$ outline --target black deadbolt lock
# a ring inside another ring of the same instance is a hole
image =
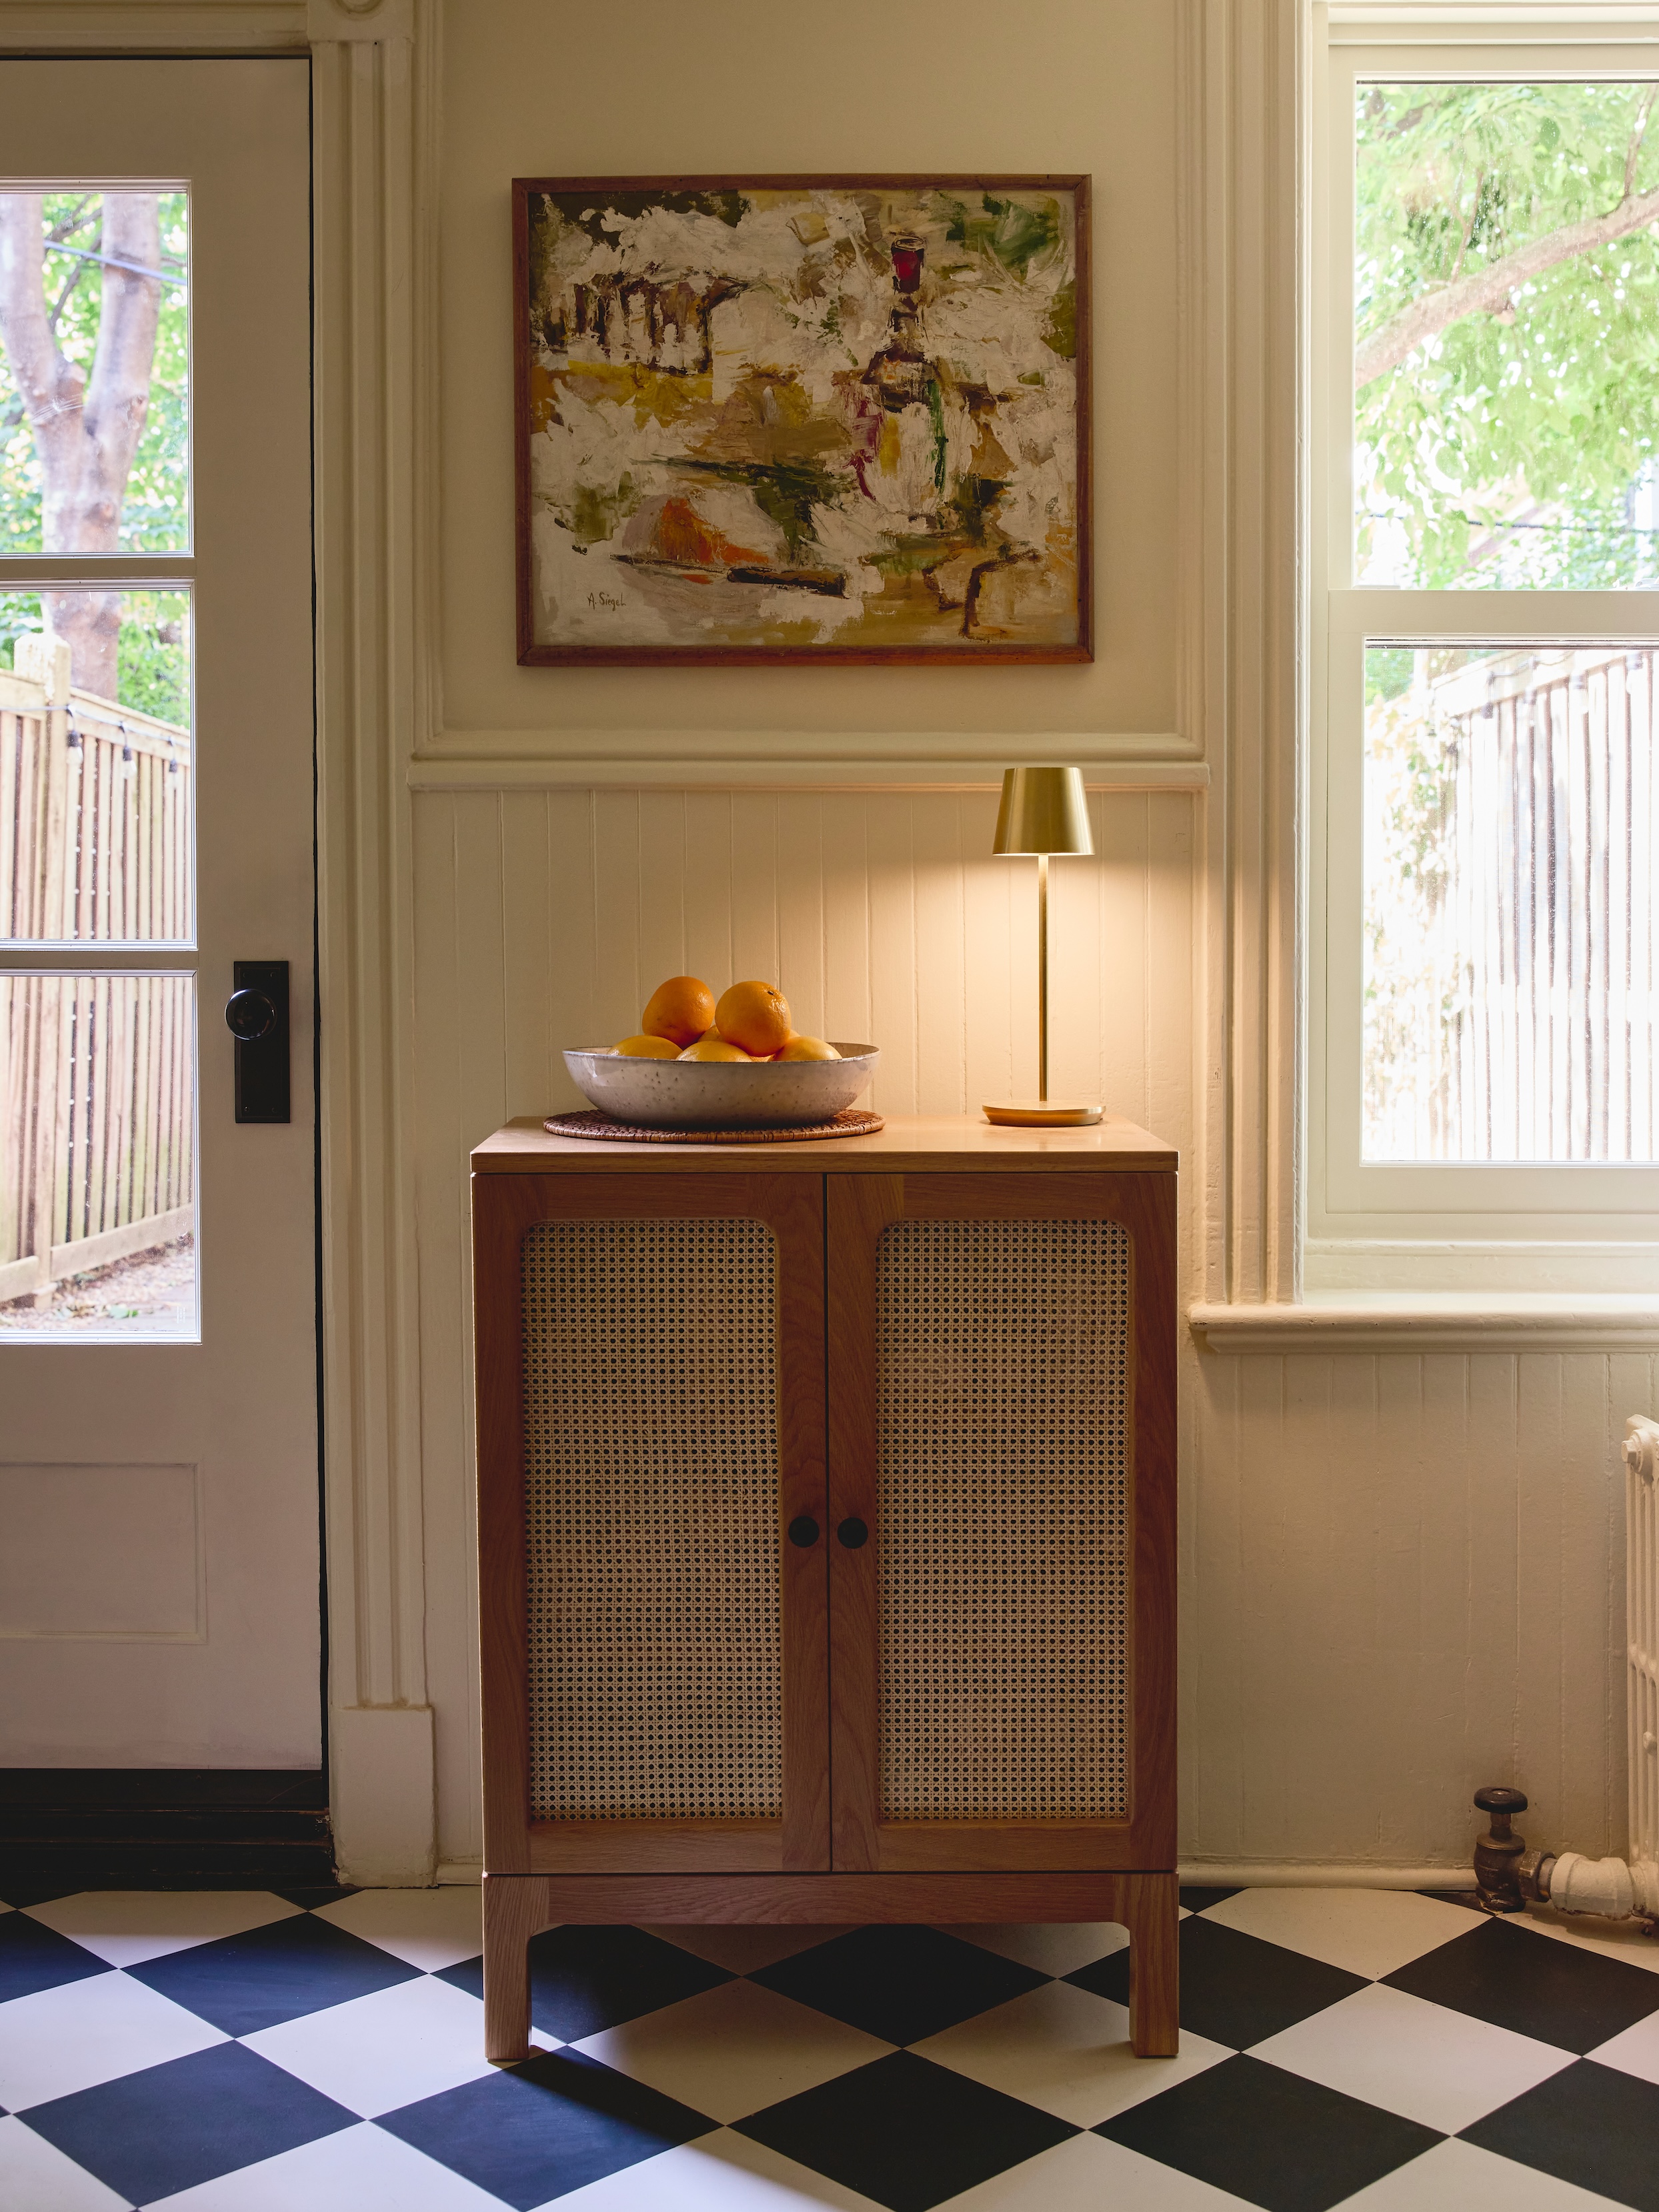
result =
[[[809,1547],[817,1542],[820,1533],[818,1522],[811,1516],[804,1515],[794,1517],[788,1525],[787,1533],[790,1541],[799,1547]]]
[[[289,966],[286,961],[234,961],[234,991],[225,1007],[226,1024],[235,1041],[235,1120],[240,1123],[288,1123],[290,1120],[289,1081]]]
[[[851,1549],[860,1548],[867,1541],[869,1532],[866,1522],[856,1516],[842,1519],[837,1528],[838,1540],[844,1547]]]

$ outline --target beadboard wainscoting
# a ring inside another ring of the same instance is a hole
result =
[[[1654,1403],[1655,1360],[1638,1352],[1413,1350],[1218,1353],[1182,1328],[1182,1862],[1455,1868],[1469,1850],[1473,1787],[1512,1778],[1533,1796],[1537,1832],[1595,1852],[1622,1840],[1622,1513],[1618,1449],[1625,1413]],[[626,1033],[654,981],[676,971],[779,977],[802,1027],[882,1045],[874,1103],[893,1112],[959,1112],[1033,1080],[1035,871],[990,857],[994,794],[550,790],[416,793],[416,1175],[429,1670],[436,1717],[441,1863],[461,1868],[478,1856],[465,1153],[506,1117],[575,1102],[558,1049]],[[1201,792],[1092,793],[1097,859],[1054,867],[1054,1088],[1085,1091],[1182,1146],[1186,1207],[1196,1204],[1194,939]]]

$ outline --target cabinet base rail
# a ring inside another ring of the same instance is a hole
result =
[[[1103,1872],[721,1875],[486,1875],[483,1882],[484,1996],[487,2058],[495,2063],[516,2063],[531,2053],[528,1943],[540,1930],[562,1923],[726,1923],[752,1922],[818,1925],[881,1923],[950,1924],[1103,1921],[1123,1926],[1129,1934],[1131,2044],[1137,2057],[1177,2055],[1177,1886],[1173,1869]]]

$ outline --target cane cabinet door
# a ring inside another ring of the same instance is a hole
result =
[[[832,1814],[834,1866],[849,1870],[1156,1868],[1173,1864],[1174,1177],[1169,1174],[836,1175],[827,1178]]]
[[[487,1863],[495,1873],[811,1870],[829,1865],[825,1551],[823,1193],[815,1176],[668,1174],[481,1176],[474,1178]]]

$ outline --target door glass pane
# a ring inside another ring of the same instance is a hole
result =
[[[1659,185],[1659,131],[1653,83],[1423,84],[1359,86],[1357,114],[1355,576],[1364,585],[1425,588],[1603,588],[1652,585],[1659,577],[1659,241],[1648,196]]]
[[[0,1331],[194,1336],[197,1333],[195,1243],[196,1048],[195,979],[187,975],[0,975]]]
[[[189,204],[185,191],[157,187],[143,190],[0,191],[0,554],[185,550],[191,544],[189,480]]]
[[[1656,992],[1659,990],[1659,785],[1652,755],[1657,651],[1620,647],[1453,647],[1419,645],[1368,647],[1365,739],[1364,1155],[1373,1161],[1650,1162],[1659,1158],[1659,1097],[1655,1097]]]
[[[21,941],[190,941],[194,929],[191,865],[193,752],[190,725],[191,598],[185,590],[113,589],[0,593],[0,644],[9,644],[11,668],[0,667],[0,935]],[[114,696],[104,696],[72,683],[70,649],[60,625],[84,604],[91,604],[114,649]]]

